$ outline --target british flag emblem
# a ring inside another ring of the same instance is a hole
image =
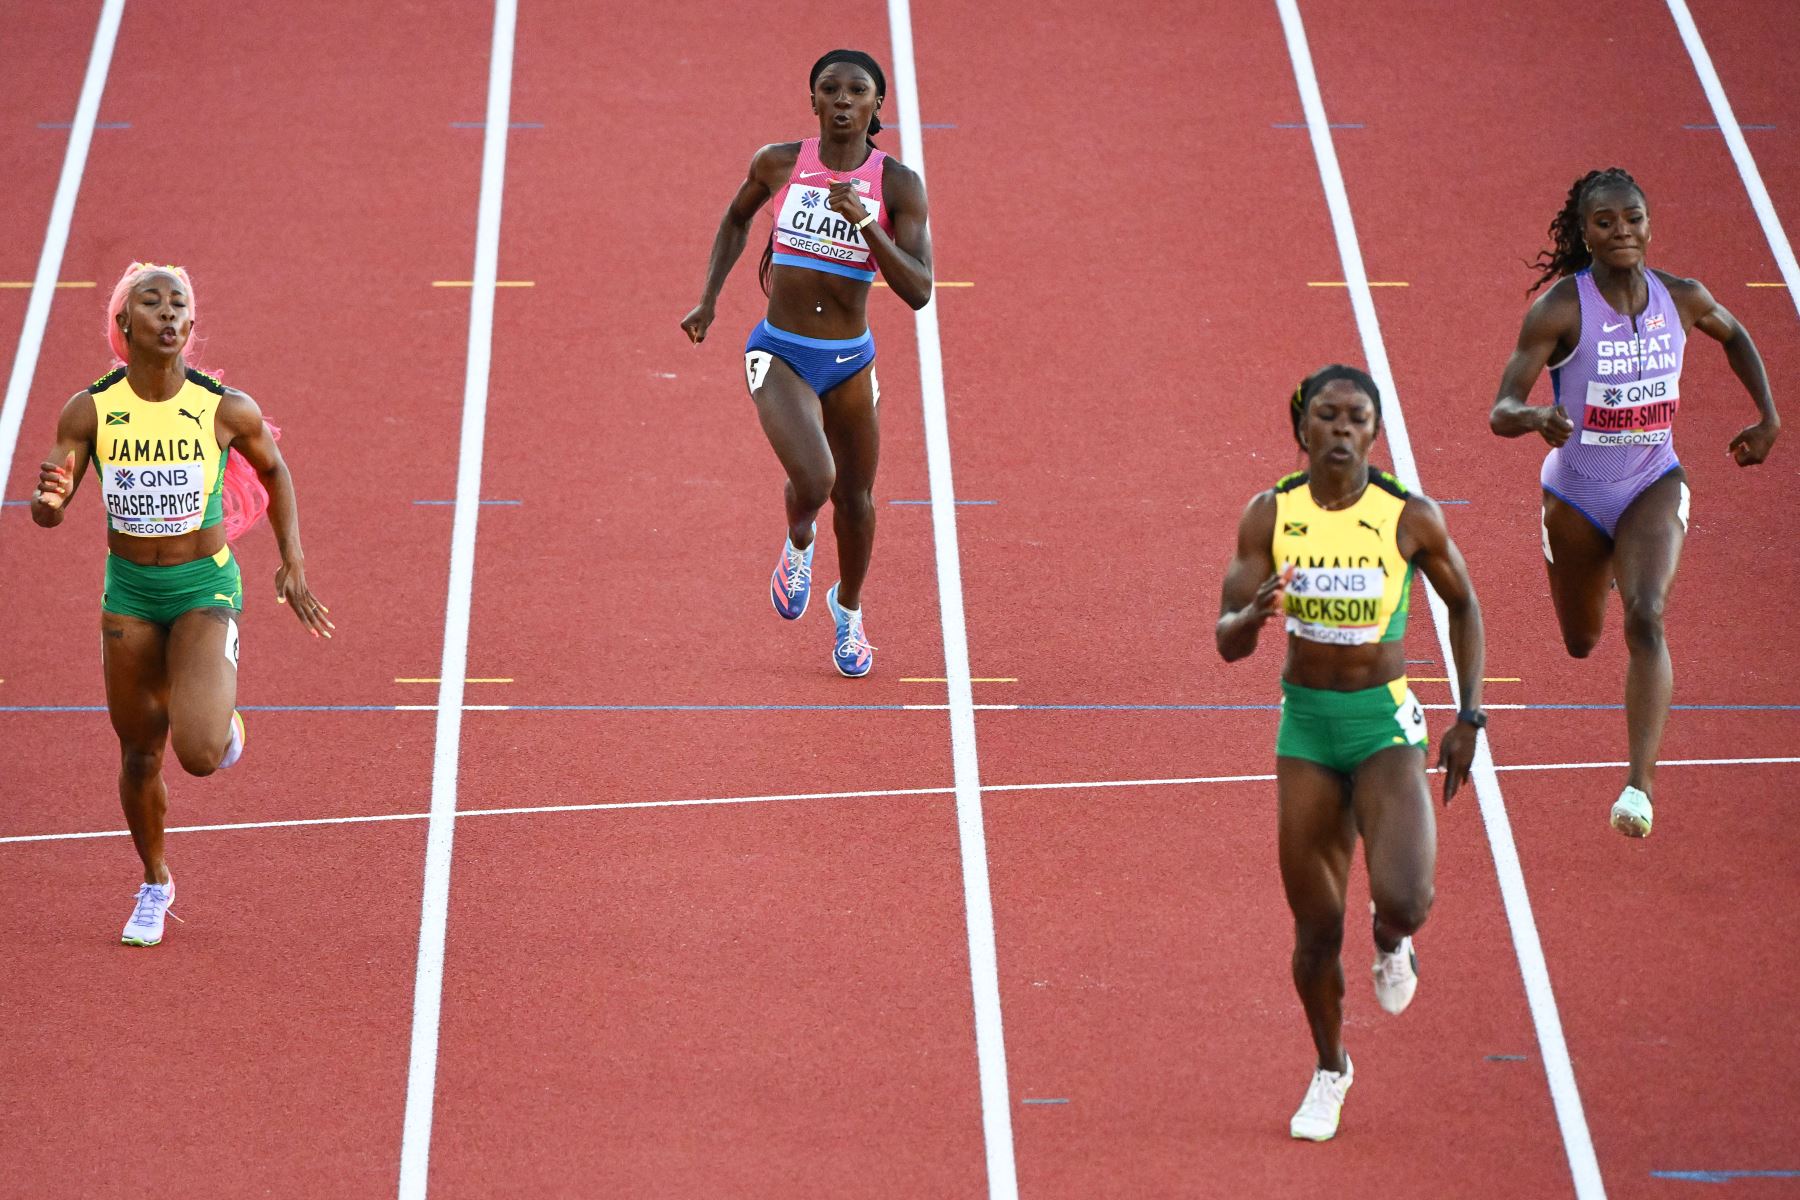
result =
[[[1666,324],[1666,317],[1663,313],[1650,316],[1646,319],[1643,326],[1646,331],[1654,331],[1664,328]]]

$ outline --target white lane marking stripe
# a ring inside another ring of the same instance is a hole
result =
[[[123,12],[124,0],[107,0],[102,8],[48,223],[4,400],[0,405],[0,496],[5,494],[28,399],[32,387],[87,158]]]
[[[978,765],[975,723],[963,601],[940,338],[934,297],[915,318],[946,672],[959,843],[963,883],[988,1188],[990,1200],[1015,1200],[1018,1190],[1000,1002],[996,945]],[[899,107],[903,160],[924,181],[926,176],[909,0],[888,0],[896,101]]]
[[[399,1200],[425,1200],[427,1186],[440,1022],[457,782],[489,379],[516,19],[516,0],[495,0],[466,363],[465,390],[452,535],[444,645],[440,673],[431,805],[424,872],[410,1052],[398,1186]]]
[[[716,806],[779,802],[932,796],[954,794],[953,787],[752,795],[748,796],[473,809],[459,809],[454,815],[459,819],[469,817]],[[1164,787],[1273,781],[1273,773],[1061,782],[984,786],[983,793]],[[431,814],[427,812],[229,823],[168,827],[166,834],[231,831],[428,820]],[[1659,760],[1659,768],[1702,766],[1776,765],[1800,764],[1800,757],[1766,757]],[[64,833],[0,836],[0,844],[128,837],[129,830],[113,829]],[[1593,761],[1589,762],[1496,765],[1495,771],[1537,772],[1628,768],[1627,761]]]
[[[1515,844],[1486,735],[1479,737],[1472,775],[1496,867],[1508,919],[1577,1196],[1583,1200],[1598,1200],[1606,1193],[1584,1113]],[[1398,478],[1421,492],[1416,464],[1377,318],[1344,183],[1296,0],[1276,0],[1295,74],[1369,371],[1382,393],[1382,415]],[[1447,609],[1427,583],[1427,593],[1441,650],[1454,693],[1460,695],[1449,642]]]
[[[1720,127],[1796,310],[1800,314],[1800,268],[1789,240],[1778,218],[1768,191],[1685,0],[1666,1]]]

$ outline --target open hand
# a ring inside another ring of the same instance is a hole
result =
[[[1471,725],[1458,721],[1447,730],[1441,739],[1437,765],[1443,773],[1443,802],[1447,804],[1468,778],[1477,742],[1477,730]]]
[[[284,562],[276,572],[277,603],[288,605],[299,619],[315,636],[330,639],[335,625],[328,618],[329,609],[314,597],[306,583],[302,564]]]
[[[1293,564],[1288,564],[1260,584],[1251,606],[1251,617],[1259,623],[1283,613],[1287,586],[1294,577],[1296,569]]]

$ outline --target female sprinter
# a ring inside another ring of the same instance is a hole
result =
[[[180,268],[133,263],[115,289],[109,309],[108,339],[119,364],[67,403],[59,417],[56,445],[42,466],[30,513],[40,527],[59,525],[91,459],[99,475],[108,518],[108,555],[102,604],[103,663],[108,709],[121,746],[120,799],[145,876],[121,940],[142,947],[159,943],[175,888],[163,854],[167,793],[160,773],[165,746],[171,739],[182,768],[198,777],[235,764],[244,746],[246,728],[235,706],[241,599],[240,571],[227,546],[227,524],[247,527],[267,504],[283,560],[274,577],[278,596],[316,636],[330,637],[331,623],[305,582],[293,485],[274,440],[252,398],[188,366],[184,356],[195,321],[195,298],[187,274]],[[232,451],[254,470],[226,465]]]
[[[1762,415],[1732,439],[1727,450],[1741,467],[1762,463],[1780,428],[1761,359],[1749,335],[1700,283],[1644,266],[1650,231],[1646,197],[1630,175],[1616,167],[1578,178],[1549,230],[1554,249],[1540,253],[1538,286],[1557,280],[1529,310],[1491,412],[1490,427],[1503,438],[1537,432],[1552,447],[1541,468],[1543,545],[1555,613],[1569,655],[1585,659],[1602,635],[1609,587],[1615,582],[1622,598],[1628,659],[1625,700],[1630,765],[1627,783],[1610,811],[1611,826],[1629,837],[1651,833],[1655,763],[1672,691],[1672,670],[1664,635],[1664,616],[1687,526],[1690,492],[1672,441],[1687,334],[1694,327],[1724,344],[1727,360]],[[1532,406],[1527,399],[1543,368],[1551,361],[1554,403]]]
[[[1317,1052],[1317,1068],[1290,1126],[1292,1137],[1320,1141],[1332,1138],[1354,1073],[1341,1039],[1343,977],[1340,961],[1348,870],[1357,835],[1362,834],[1373,902],[1374,986],[1378,1002],[1391,1014],[1406,1008],[1418,984],[1411,935],[1423,924],[1434,898],[1435,828],[1425,770],[1425,715],[1407,685],[1402,644],[1414,569],[1422,570],[1447,605],[1462,705],[1438,755],[1446,804],[1467,776],[1484,716],[1479,706],[1484,654],[1481,615],[1461,554],[1451,540],[1438,506],[1367,463],[1381,421],[1376,384],[1361,370],[1333,364],[1310,375],[1290,397],[1291,420],[1309,467],[1252,498],[1240,522],[1236,554],[1225,576],[1216,645],[1227,662],[1251,655],[1264,622],[1282,615],[1290,635],[1282,678],[1283,704],[1277,744],[1280,870],[1296,928],[1292,971]]]
[[[725,278],[743,250],[754,214],[773,196],[776,223],[758,273],[769,299],[767,317],[750,333],[745,352],[746,377],[760,422],[788,477],[785,492],[787,538],[769,585],[776,614],[790,621],[804,615],[810,594],[816,515],[830,498],[841,579],[826,595],[836,626],[832,662],[844,676],[863,677],[873,668],[873,650],[864,633],[861,590],[870,562],[876,519],[872,496],[879,442],[874,342],[867,327],[866,302],[876,271],[915,310],[931,300],[932,277],[925,194],[921,178],[873,145],[886,85],[883,71],[869,54],[835,49],[812,65],[810,102],[819,122],[818,137],[764,146],[752,158],[747,176],[724,214],[714,242],[701,301],[680,323],[694,344],[705,340]]]

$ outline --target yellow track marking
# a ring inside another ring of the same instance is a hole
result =
[[[971,281],[941,281],[933,280],[933,288],[971,288],[976,285]],[[890,286],[887,282],[880,280],[875,280],[874,287],[886,288]]]
[[[1745,285],[1751,288],[1784,288],[1788,285],[1782,282],[1750,282]]]
[[[96,283],[92,281],[59,281],[53,285],[60,289],[75,288],[96,288]],[[0,281],[0,289],[31,289],[34,285],[34,281]]]
[[[1017,677],[971,677],[970,683],[1018,683]],[[902,677],[901,682],[916,682],[947,683],[948,679],[941,677]]]
[[[1448,677],[1436,677],[1414,676],[1408,675],[1408,680],[1412,682],[1448,682]],[[1484,677],[1482,682],[1487,683],[1506,682],[1510,683],[1523,681],[1517,677]]]

